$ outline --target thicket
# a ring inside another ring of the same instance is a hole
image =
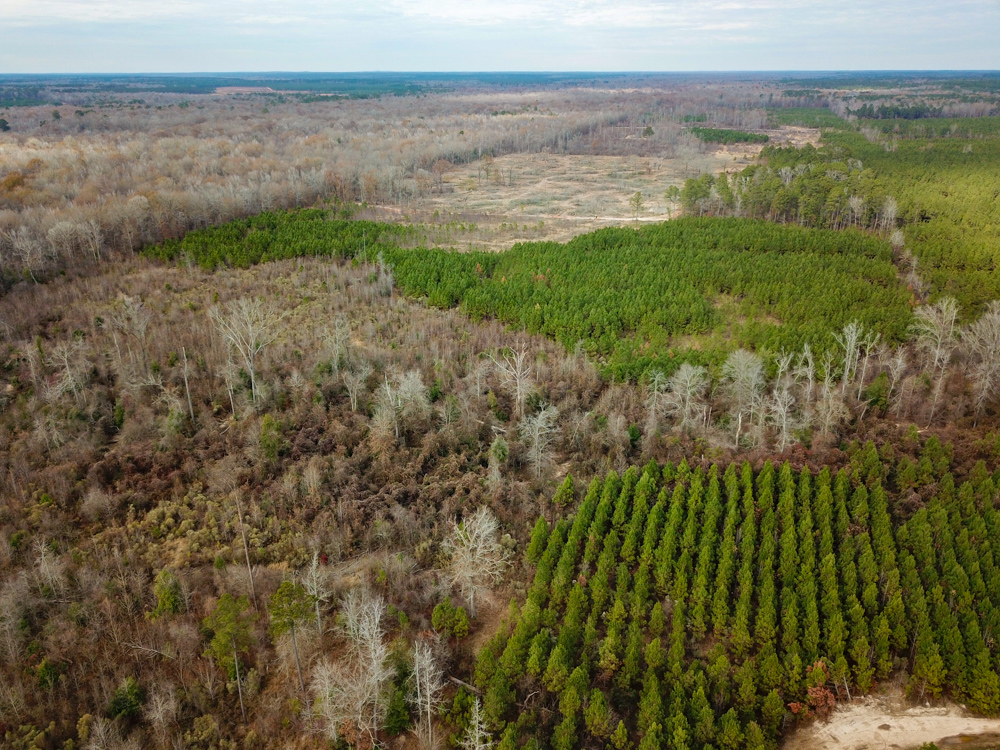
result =
[[[608,743],[615,748],[767,748],[798,718],[826,714],[838,700],[874,691],[878,683],[899,676],[911,696],[922,700],[947,694],[978,712],[992,714],[1000,708],[1000,655],[994,638],[1000,623],[1000,511],[995,507],[997,479],[981,462],[959,487],[950,472],[950,447],[928,439],[917,460],[895,456],[892,447],[852,444],[850,465],[836,473],[766,464],[757,472],[748,464],[692,469],[686,463],[648,466],[594,480],[573,514],[553,524],[539,520],[525,558],[533,577],[525,600],[479,656],[475,678],[484,696],[484,713],[506,747],[552,747],[558,750]],[[915,512],[905,499],[917,490],[932,498]],[[572,492],[572,478],[560,492]]]
[[[708,143],[715,143],[727,145],[739,143],[765,143],[769,141],[769,136],[765,134],[752,133],[738,130],[697,127],[692,127],[691,132],[702,141]]]

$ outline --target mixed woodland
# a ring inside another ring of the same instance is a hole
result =
[[[7,82],[0,88],[0,155],[0,738],[11,748],[524,748],[773,749],[798,728],[861,696],[889,692],[915,702],[958,702],[982,716],[1000,713],[1000,316],[995,182],[1000,86],[991,76],[779,79],[765,77],[340,81],[304,80],[298,92],[215,94],[202,80],[131,82],[128,93],[94,80]],[[564,242],[527,242],[490,254],[426,241],[432,229],[405,216],[420,195],[449,189],[448,169],[513,153],[698,155],[717,148],[756,149],[751,166],[663,187],[684,215],[667,222],[608,227]],[[818,129],[816,146],[775,145],[787,127]],[[372,205],[398,208],[399,222],[371,221]]]

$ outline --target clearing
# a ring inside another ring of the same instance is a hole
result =
[[[546,240],[565,242],[578,235],[604,227],[626,225],[637,222],[660,222],[680,214],[680,204],[667,202],[665,192],[672,186],[682,187],[686,179],[708,172],[738,171],[752,163],[762,148],[761,144],[705,145],[702,149],[678,147],[674,156],[617,156],[543,153],[513,154],[494,159],[487,170],[486,160],[455,166],[441,175],[441,183],[404,207],[384,206],[365,212],[363,217],[428,224],[463,224],[460,230],[427,238],[433,244],[463,249],[504,250],[519,242]],[[758,131],[770,135],[770,144],[797,145],[818,144],[820,130],[786,125],[780,129]],[[636,217],[629,200],[637,191],[643,195],[643,205]]]

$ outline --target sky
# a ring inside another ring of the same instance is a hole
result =
[[[735,70],[1000,70],[1000,0],[651,0],[317,0],[0,0],[0,73],[299,71],[706,71]]]

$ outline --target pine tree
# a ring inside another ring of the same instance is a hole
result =
[[[611,711],[605,696],[600,689],[595,688],[590,693],[589,702],[585,714],[585,723],[590,735],[599,740],[609,736],[611,729]]]
[[[663,720],[663,712],[662,699],[660,693],[660,683],[654,671],[650,670],[646,673],[638,706],[637,727],[641,735],[647,733],[653,725],[661,725]]]
[[[544,553],[549,537],[549,526],[544,517],[540,517],[534,527],[528,549],[526,553],[526,559],[530,565],[537,565],[539,561]]]

